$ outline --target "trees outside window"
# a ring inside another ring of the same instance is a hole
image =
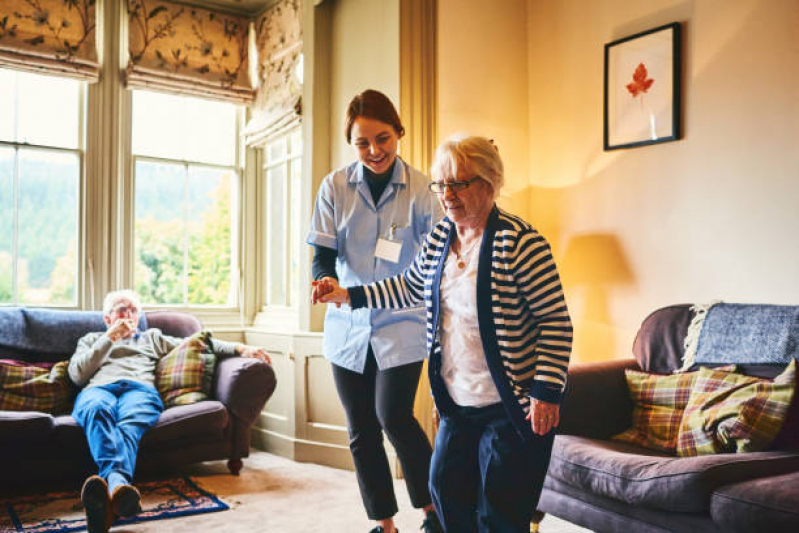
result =
[[[238,109],[235,105],[142,91],[134,91],[132,144],[135,190],[135,287],[145,304],[237,306],[238,275],[236,237],[238,229],[237,198],[239,187],[239,171],[236,165]]]
[[[0,69],[0,304],[77,306],[80,210],[81,170],[83,153],[83,120],[84,82]]]

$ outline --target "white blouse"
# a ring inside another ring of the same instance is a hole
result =
[[[459,260],[451,249],[446,260],[440,287],[442,370],[442,377],[449,393],[455,403],[461,406],[481,407],[501,402],[500,397],[487,365],[479,331],[476,294],[477,270],[479,255],[479,243],[464,253]],[[465,266],[460,268],[459,263]]]

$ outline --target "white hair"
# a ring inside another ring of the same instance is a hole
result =
[[[454,179],[459,168],[464,168],[485,180],[492,186],[494,200],[498,196],[500,190],[504,184],[504,167],[496,146],[488,138],[460,133],[451,136],[438,146],[431,168],[431,174],[434,181],[444,181]]]
[[[103,307],[103,314],[108,316],[116,303],[123,299],[130,301],[134,306],[139,314],[141,311],[141,303],[137,293],[129,289],[122,289],[124,290],[113,291],[107,294],[104,300]]]

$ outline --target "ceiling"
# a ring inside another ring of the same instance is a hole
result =
[[[220,8],[227,11],[249,15],[259,14],[271,5],[277,3],[278,0],[178,0],[182,3],[195,5],[203,7],[213,7]]]

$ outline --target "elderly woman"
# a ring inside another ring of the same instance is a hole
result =
[[[360,307],[404,307],[426,302],[430,384],[441,420],[431,464],[430,485],[434,503],[446,532],[528,532],[548,467],[571,348],[572,328],[556,267],[546,240],[526,222],[494,205],[503,183],[503,165],[495,146],[486,138],[455,136],[439,146],[432,168],[434,180],[429,189],[438,195],[446,215],[429,234],[414,262],[401,274],[372,284],[345,289],[322,281],[314,283],[314,296],[320,301]]]

